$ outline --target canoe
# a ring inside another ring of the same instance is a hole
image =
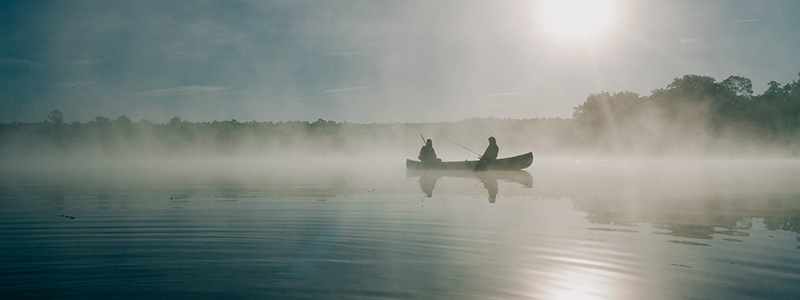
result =
[[[419,161],[407,159],[406,164],[407,169],[422,170],[474,170],[478,164],[478,160],[471,161],[467,160],[463,161],[454,161],[427,163],[423,163]],[[485,170],[520,170],[529,167],[533,161],[533,156],[532,151],[524,154],[512,157],[502,158],[498,159],[493,162],[487,164]]]

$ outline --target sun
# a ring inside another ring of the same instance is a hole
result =
[[[541,23],[544,29],[550,34],[556,37],[571,40],[590,40],[595,38],[611,24],[615,9],[615,4],[613,0],[542,0],[539,9]]]

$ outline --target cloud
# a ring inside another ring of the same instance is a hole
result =
[[[0,58],[0,70],[26,70],[39,68],[43,67],[41,62],[28,60],[23,59],[5,58]]]
[[[66,66],[87,66],[100,64],[106,61],[105,59],[78,59],[80,60],[75,60],[67,62],[62,65]]]
[[[363,55],[364,53],[365,52],[355,51],[340,51],[338,52],[332,52],[328,54],[331,56],[352,56]]]
[[[483,99],[500,97],[504,97],[515,96],[523,94],[524,93],[518,92],[507,92],[503,93],[498,93],[486,94],[473,97],[476,99]]]
[[[323,93],[332,93],[345,92],[349,91],[367,89],[367,87],[363,86],[357,86],[355,87],[344,88],[336,89],[331,89],[323,91]]]
[[[74,88],[75,87],[79,86],[94,85],[100,83],[97,81],[91,80],[93,81],[70,82],[64,82],[59,84],[59,85],[64,86],[70,86]]]
[[[213,86],[182,86],[178,87],[161,89],[157,89],[133,93],[136,95],[147,97],[153,97],[176,96],[185,96],[206,93],[217,92],[227,90],[223,87]]]

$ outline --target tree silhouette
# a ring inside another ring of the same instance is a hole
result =
[[[739,76],[731,76],[721,82],[721,86],[733,92],[736,96],[743,97],[751,97],[753,93],[752,86],[752,81],[747,78]]]
[[[57,108],[49,113],[47,119],[51,122],[56,125],[60,125],[63,124],[63,119],[64,117],[62,112],[60,112]]]

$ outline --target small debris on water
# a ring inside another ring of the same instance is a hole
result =
[[[678,240],[671,240],[667,242],[678,244],[693,246],[712,246],[709,244],[702,243],[689,241]]]

